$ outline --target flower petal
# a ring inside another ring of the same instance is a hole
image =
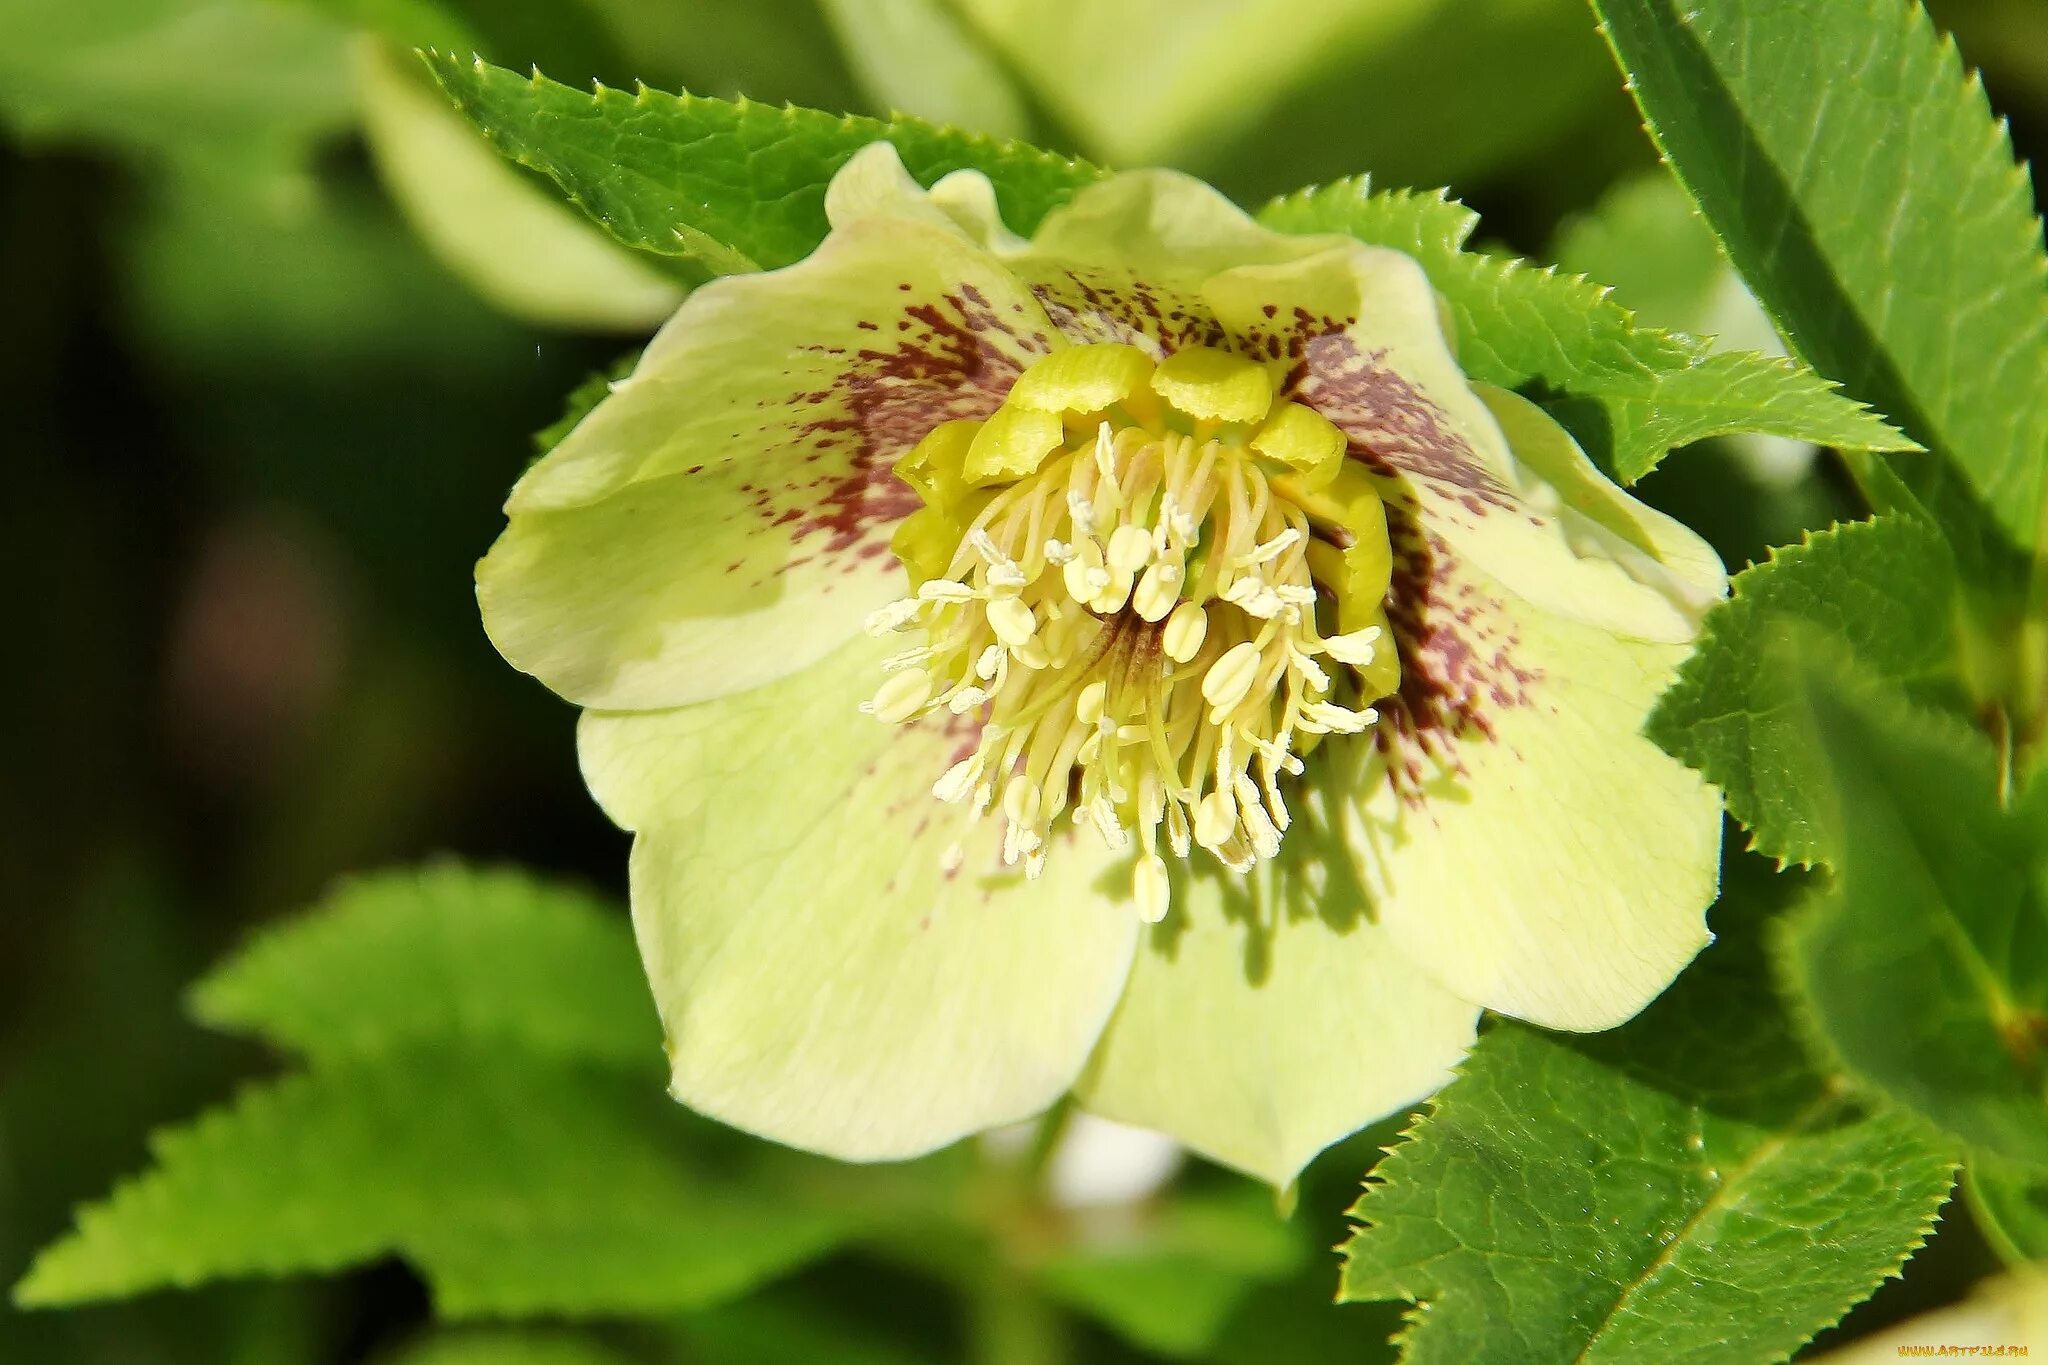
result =
[[[1451,994],[1406,958],[1390,934],[1372,921],[1341,844],[1317,835],[1299,815],[1280,859],[1239,878],[1205,865],[1176,884],[1173,911],[1141,947],[1126,996],[1075,1093],[1087,1110],[1164,1131],[1208,1157],[1284,1188],[1324,1146],[1439,1089],[1472,1040],[1479,1008]]]
[[[1307,404],[1347,433],[1355,451],[1367,455],[1385,470],[1475,498],[1504,494],[1514,487],[1512,462],[1498,425],[1469,386],[1444,336],[1437,296],[1422,268],[1410,256],[1387,249],[1314,237],[1318,251],[1287,262],[1238,266],[1211,277],[1203,296],[1242,348],[1290,365],[1288,397]]]
[[[994,819],[970,827],[929,793],[965,734],[935,723],[889,727],[853,709],[874,686],[884,648],[862,637],[804,672],[746,693],[660,714],[586,714],[580,738],[587,780],[609,814],[638,833],[631,866],[635,926],[669,1042],[675,1096],[713,1117],[788,1144],[854,1160],[905,1158],[1043,1110],[1071,1085],[1123,988],[1139,922],[1123,895],[1127,872],[1100,889],[1111,859],[1090,841],[1057,846],[1037,882],[998,866]],[[953,874],[942,870],[943,851],[964,834],[965,860]]]
[[[1717,890],[1721,826],[1717,796],[1698,776],[1638,734],[1646,713],[1688,650],[1685,644],[1643,642],[1533,607],[1437,536],[1423,548],[1406,528],[1398,538],[1392,615],[1403,664],[1401,691],[1378,705],[1383,717],[1370,745],[1348,745],[1319,759],[1360,765],[1356,779],[1332,777],[1359,794],[1352,841],[1377,920],[1407,954],[1456,994],[1541,1025],[1580,1030],[1609,1028],[1636,1014],[1710,940],[1703,914]]]
[[[1138,344],[1156,356],[1187,345],[1225,345],[1227,333],[1201,295],[1203,282],[1217,272],[1248,263],[1288,262],[1328,249],[1334,238],[1282,234],[1262,226],[1210,186],[1178,172],[1147,170],[1116,175],[1086,187],[1047,215],[1028,247],[1008,256],[1020,273],[1028,277],[1054,323],[1073,341]]]
[[[507,658],[574,702],[633,710],[674,706],[762,683],[813,661],[856,629],[867,611],[902,591],[902,576],[887,539],[919,500],[890,470],[894,459],[942,421],[989,416],[1023,366],[1054,345],[1053,329],[1029,291],[938,207],[891,192],[859,157],[837,208],[844,224],[807,260],[781,271],[723,279],[699,289],[655,338],[633,374],[516,485],[508,504],[509,526],[478,569],[479,593],[489,634]]]

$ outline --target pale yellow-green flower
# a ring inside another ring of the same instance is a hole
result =
[[[1462,377],[1428,280],[1409,257],[1342,238],[1274,234],[1198,182],[1162,171],[1118,175],[1082,191],[1025,242],[1004,228],[986,179],[963,172],[922,191],[881,143],[843,168],[827,196],[832,234],[805,262],[700,288],[654,340],[635,371],[513,490],[507,530],[478,570],[486,626],[505,656],[581,707],[584,776],[608,814],[636,835],[630,876],[636,929],[667,1033],[676,1096],[707,1113],[784,1142],[854,1159],[901,1158],[1040,1111],[1070,1089],[1088,1111],[1168,1132],[1201,1153],[1283,1185],[1324,1145],[1440,1086],[1487,1007],[1553,1028],[1604,1029],[1638,1012],[1704,944],[1721,831],[1714,793],[1637,733],[1725,577],[1704,543],[1611,485],[1540,409]]]

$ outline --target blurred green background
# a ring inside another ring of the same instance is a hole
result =
[[[558,77],[965,121],[1121,166],[1170,163],[1206,176],[1243,201],[1361,170],[1383,185],[1446,186],[1481,212],[1487,241],[1602,276],[1651,319],[1757,345],[1769,336],[1658,165],[1580,0],[1019,0],[0,0],[0,409],[8,476],[0,512],[10,606],[0,861],[0,1279],[11,1283],[79,1202],[145,1162],[148,1129],[188,1115],[275,1060],[183,1021],[182,987],[261,923],[305,905],[339,874],[442,852],[525,864],[621,891],[626,843],[592,808],[575,774],[571,711],[497,659],[477,625],[469,569],[499,527],[498,503],[571,388],[639,343],[668,300],[563,217],[443,126],[400,45],[439,44]],[[86,1362],[381,1361],[410,1348],[428,1317],[419,1283],[397,1263],[336,1279],[231,1287],[60,1314],[0,1312],[0,1360]],[[1750,445],[1674,457],[1644,489],[1714,539],[1733,566],[1854,508],[1834,471],[1796,451]],[[842,1256],[760,1301],[829,1305],[876,1338],[839,1337],[839,1359],[959,1359],[952,1300],[912,1273]],[[2048,7],[2035,0],[1954,0],[1934,7],[1983,76],[2024,157],[2048,151]],[[1350,1358],[1392,1322],[1372,1309],[1326,1310],[1331,1263],[1317,1259],[1247,1299],[1211,1352],[1223,1359]],[[796,1348],[741,1318],[624,1345],[688,1359],[783,1360]],[[1307,1240],[1326,1247],[1373,1144],[1368,1138],[1319,1162],[1302,1196]],[[1075,1328],[1084,1358],[1147,1358],[1099,1328]],[[498,234],[451,231],[481,194]],[[450,1362],[485,1341],[433,1345]]]

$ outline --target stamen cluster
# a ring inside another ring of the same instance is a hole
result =
[[[1133,897],[1147,920],[1164,916],[1170,895],[1160,844],[1184,859],[1197,844],[1238,872],[1277,853],[1290,820],[1280,778],[1302,771],[1301,753],[1322,735],[1359,733],[1378,719],[1368,702],[1389,689],[1389,670],[1371,667],[1385,645],[1381,624],[1326,635],[1318,620],[1335,616],[1347,528],[1316,525],[1305,505],[1328,507],[1306,484],[1328,484],[1343,438],[1293,404],[1269,422],[1270,383],[1251,361],[1199,349],[1169,359],[1103,403],[1102,385],[1017,385],[1026,401],[1066,403],[1055,419],[1056,442],[1015,478],[975,479],[991,465],[1016,467],[1016,433],[1044,409],[1011,402],[985,425],[948,423],[905,459],[903,474],[925,494],[932,520],[912,530],[913,594],[873,614],[872,632],[917,632],[921,641],[886,660],[887,677],[866,707],[887,722],[941,713],[980,719],[975,746],[934,782],[934,795],[980,816],[1001,809],[1004,861],[1034,876],[1043,868],[1055,819],[1068,810],[1118,852],[1134,845]],[[1219,380],[1245,390],[1249,373],[1267,388],[1255,403],[1217,393]],[[1108,359],[1136,371],[1127,354],[1081,360],[1099,371]],[[1193,370],[1199,392],[1175,388]]]

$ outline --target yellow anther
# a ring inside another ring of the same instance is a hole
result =
[[[1235,804],[1226,792],[1220,790],[1210,792],[1197,804],[1194,821],[1194,841],[1207,848],[1214,849],[1229,841],[1235,832],[1237,820]]]
[[[1318,413],[1298,403],[1286,403],[1273,413],[1249,442],[1253,451],[1300,472],[1308,490],[1317,490],[1329,485],[1340,469],[1348,443],[1344,433]]]
[[[1132,893],[1136,910],[1141,920],[1147,923],[1157,923],[1163,920],[1169,905],[1170,887],[1166,865],[1157,854],[1147,854],[1138,858],[1133,869]]]
[[[1003,814],[1014,824],[1028,826],[1036,823],[1041,803],[1040,791],[1037,785],[1021,775],[1011,778],[1004,788],[1002,799]]]
[[[1162,635],[1162,647],[1167,656],[1177,663],[1186,663],[1196,657],[1204,642],[1208,627],[1207,613],[1201,605],[1191,602],[1183,602],[1172,610]]]
[[[1202,681],[1202,696],[1216,711],[1227,712],[1246,697],[1258,673],[1262,660],[1260,648],[1250,641],[1242,641],[1223,654],[1207,671]]]
[[[1245,357],[1207,347],[1186,347],[1166,358],[1152,375],[1151,388],[1181,412],[1194,418],[1239,423],[1257,423],[1266,418],[1273,399],[1272,379],[1262,365]]]
[[[1083,686],[1077,696],[1075,704],[1076,718],[1084,725],[1093,726],[1103,715],[1106,696],[1106,683],[1100,679]]]
[[[932,678],[924,669],[909,669],[892,675],[877,689],[870,706],[873,716],[886,723],[897,723],[908,719],[922,708],[932,693]]]
[[[1112,343],[1067,346],[1040,359],[1027,368],[1011,388],[1007,401],[1031,409],[1048,412],[1093,413],[1112,406],[1139,390],[1153,371],[1153,359],[1134,346]]]
[[[1133,592],[1132,606],[1141,618],[1149,622],[1158,622],[1175,610],[1185,573],[1183,566],[1176,560],[1153,564],[1146,569]]]
[[[1020,650],[1034,639],[1037,627],[1036,619],[1030,607],[1016,597],[993,599],[987,605],[987,620],[1000,641],[1014,650]]]
[[[1134,575],[1146,566],[1151,556],[1152,538],[1148,528],[1126,523],[1114,530],[1108,546],[1107,559],[1110,566],[1121,572]]]
[[[1107,586],[1109,578],[1101,548],[1093,539],[1078,541],[1074,548],[1073,557],[1062,567],[1063,583],[1069,596],[1075,601],[1084,603],[1089,601]]]
[[[973,485],[1015,480],[1035,472],[1064,439],[1064,428],[1057,414],[1005,404],[974,433],[964,460],[964,478]]]

